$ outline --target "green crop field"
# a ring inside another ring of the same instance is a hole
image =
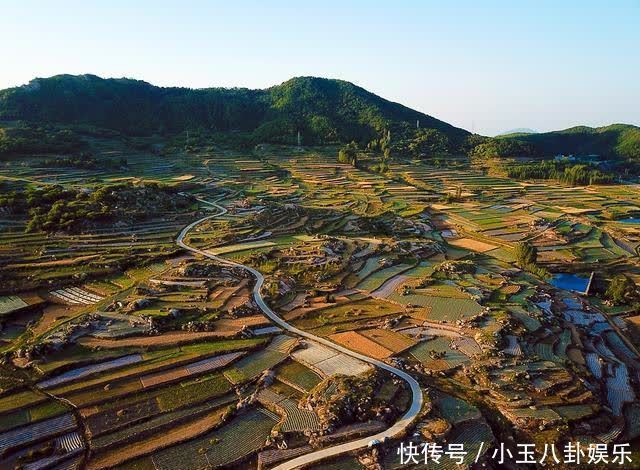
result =
[[[296,361],[292,361],[280,366],[277,370],[277,378],[287,384],[289,384],[305,391],[309,391],[315,387],[322,379],[318,374]]]
[[[173,469],[181,467],[197,468],[208,465],[223,465],[233,463],[261,447],[277,421],[271,413],[259,409],[250,411],[235,418],[220,429],[202,437],[159,452],[152,456],[153,463],[156,469]]]
[[[270,350],[264,350],[251,355],[237,362],[234,366],[227,370],[224,374],[232,383],[236,384],[244,382],[255,378],[265,371],[272,368],[287,358],[287,355],[278,351]]]

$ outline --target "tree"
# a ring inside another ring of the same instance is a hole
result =
[[[435,129],[421,129],[417,131],[415,136],[408,146],[409,151],[413,156],[418,157],[422,155],[432,156],[433,155],[443,154],[447,152],[449,145],[448,137],[443,133]]]
[[[339,150],[338,157],[338,162],[343,163],[347,163],[353,165],[354,167],[357,166],[358,159],[357,155],[358,151],[358,147],[356,143],[352,141],[351,143],[343,147]]]
[[[517,263],[522,267],[535,266],[537,261],[537,248],[533,246],[526,242],[521,242],[516,245],[514,253]]]
[[[611,280],[607,289],[605,292],[605,297],[616,305],[622,304],[628,301],[635,293],[636,287],[632,280],[622,274],[616,276]]]

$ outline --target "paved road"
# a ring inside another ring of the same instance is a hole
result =
[[[188,251],[199,254],[225,265],[241,268],[248,271],[255,277],[256,281],[253,291],[255,301],[264,314],[276,324],[291,333],[320,343],[340,352],[363,361],[390,372],[407,383],[410,387],[412,394],[412,401],[409,410],[391,427],[377,434],[338,445],[322,449],[293,459],[278,466],[273,470],[290,470],[328,458],[366,447],[373,440],[381,441],[386,438],[393,438],[404,432],[416,418],[422,407],[423,397],[421,389],[417,381],[407,373],[378,360],[350,350],[325,339],[291,326],[281,318],[267,305],[262,296],[261,291],[264,281],[264,276],[253,268],[218,257],[207,252],[190,246],[184,243],[185,236],[196,226],[204,221],[218,217],[226,213],[226,209],[216,203],[197,198],[201,202],[218,209],[217,213],[202,218],[190,224],[181,231],[177,238],[177,244]]]

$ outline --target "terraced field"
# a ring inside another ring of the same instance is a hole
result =
[[[96,155],[128,156],[129,170],[71,170],[9,165],[0,175],[22,178],[31,185],[55,184],[94,191],[98,180],[148,185],[156,181],[176,188],[189,204],[131,225],[96,226],[78,233],[24,233],[27,218],[0,216],[0,259],[3,263],[0,345],[16,369],[0,367],[0,449],[12,469],[30,453],[34,468],[199,468],[254,465],[256,460],[281,464],[335,444],[362,442],[399,419],[411,403],[411,393],[403,384],[365,362],[320,343],[320,338],[401,369],[429,384],[429,396],[419,422],[407,427],[407,436],[423,443],[431,425],[451,426],[445,442],[463,444],[469,453],[494,451],[496,441],[483,413],[491,409],[491,422],[504,422],[533,443],[569,438],[618,443],[636,436],[638,353],[628,337],[630,306],[612,305],[602,299],[611,273],[623,272],[630,280],[640,280],[635,251],[640,244],[640,231],[631,224],[609,218],[613,213],[636,217],[640,198],[622,186],[556,187],[544,182],[521,182],[477,171],[461,158],[439,166],[428,159],[412,162],[392,158],[387,174],[367,170],[373,152],[364,152],[361,167],[335,162],[336,149],[260,145],[251,150],[238,150],[213,141],[192,148],[172,147],[172,157],[128,148],[113,149],[100,138]],[[597,290],[585,296],[553,287],[546,277],[517,263],[516,243],[524,241],[537,248],[537,266],[550,272],[595,273]],[[268,305],[299,329],[317,336],[315,340],[300,339],[265,317],[254,296],[255,278],[223,260],[237,261],[264,274],[262,295]],[[228,212],[193,226],[184,239],[195,251],[175,247],[176,236],[187,223],[217,214],[216,200]],[[397,468],[397,442],[391,440],[384,449],[386,467]],[[345,401],[329,383],[347,379],[353,393]],[[333,409],[345,409],[327,431],[316,437]],[[360,467],[354,458],[338,458],[336,468]],[[323,403],[314,393],[327,385],[332,403]],[[221,263],[207,258],[212,254],[222,255]]]
[[[256,409],[239,416],[218,430],[201,438],[155,453],[151,458],[155,468],[171,470],[178,468],[201,468],[210,465],[219,466],[236,462],[259,449],[263,446],[271,430],[278,420],[276,416],[264,409]]]

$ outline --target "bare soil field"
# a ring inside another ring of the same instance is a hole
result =
[[[332,335],[329,338],[337,343],[347,347],[355,351],[380,359],[386,358],[392,355],[393,351],[354,331],[349,331]]]
[[[498,246],[483,242],[470,238],[459,238],[461,239],[450,240],[447,242],[451,245],[461,248],[483,253],[489,251],[496,249]]]

